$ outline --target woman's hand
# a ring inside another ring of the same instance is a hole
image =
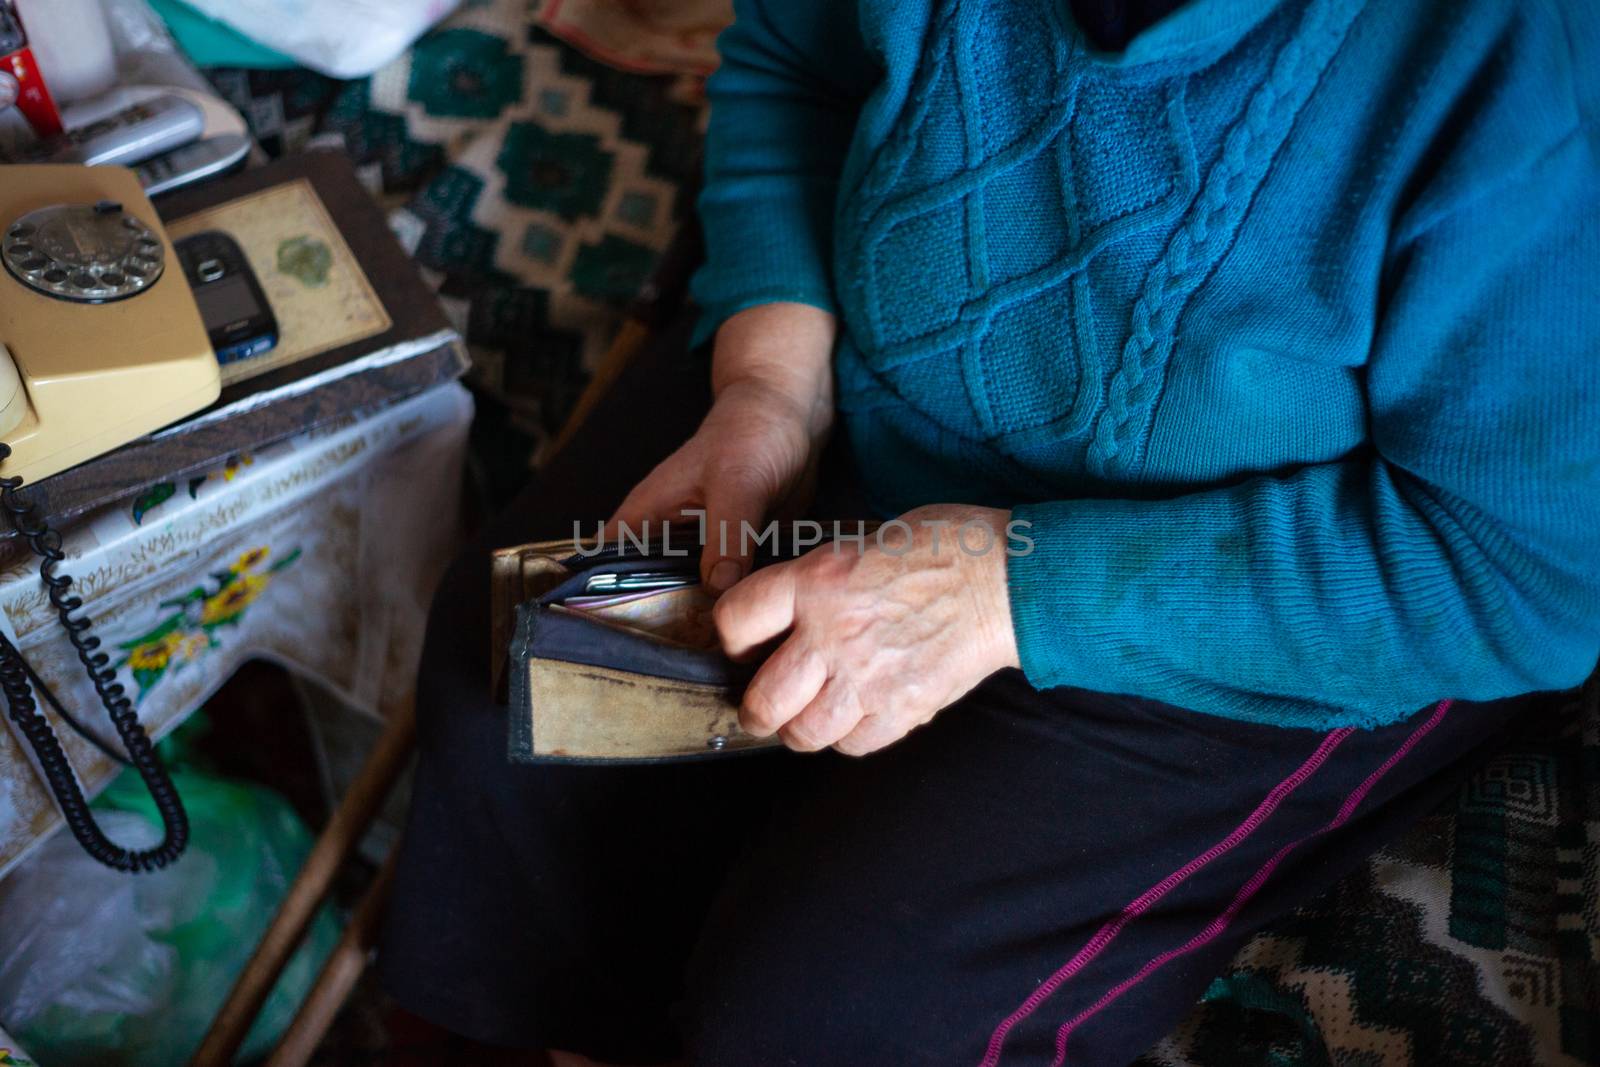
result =
[[[714,405],[693,437],[660,464],[626,498],[608,524],[626,523],[637,532],[645,520],[677,519],[684,510],[703,509],[707,542],[701,560],[701,580],[716,593],[728,589],[750,569],[741,523],[757,527],[772,513],[797,513],[807,505],[814,490],[817,463],[833,421],[831,353],[836,327],[833,315],[805,304],[761,304],[730,317],[718,331],[713,364]],[[727,530],[726,553],[718,531]]]
[[[727,653],[744,659],[778,637],[784,639],[748,685],[740,714],[742,728],[758,737],[779,733],[787,747],[807,752],[831,746],[848,755],[864,754],[893,743],[965,694],[995,670],[1019,664],[1010,615],[1006,575],[1007,511],[958,505],[936,505],[902,515],[911,536],[898,526],[885,530],[881,543],[869,536],[860,550],[850,541],[823,546],[796,560],[763,568],[727,592],[716,604],[715,621]],[[987,538],[969,526],[965,542],[958,541],[963,525],[977,521],[989,529]]]

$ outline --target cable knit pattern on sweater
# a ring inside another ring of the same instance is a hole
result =
[[[1221,156],[1208,175],[1200,195],[1170,239],[1165,252],[1151,270],[1132,309],[1131,328],[1110,387],[1107,409],[1100,415],[1089,454],[1090,468],[1098,472],[1136,469],[1141,435],[1159,390],[1161,371],[1170,354],[1175,324],[1190,293],[1208,273],[1228,241],[1295,114],[1338,45],[1357,6],[1352,0],[1313,0],[1294,36],[1281,47],[1264,82],[1252,94],[1242,116],[1226,134]]]
[[[708,330],[732,311],[771,299],[800,300],[839,311],[845,327],[835,362],[840,410],[868,487],[885,514],[944,500],[1004,505],[1030,524],[1036,551],[1010,560],[1011,606],[1024,666],[1032,682],[1140,694],[1216,714],[1306,726],[1387,722],[1442,697],[1480,699],[1577,682],[1593,666],[1600,647],[1600,326],[1593,279],[1600,276],[1599,4],[1562,0],[1191,0],[1112,56],[1090,49],[1064,0],[741,0],[716,77],[702,208],[710,255],[694,284]]]

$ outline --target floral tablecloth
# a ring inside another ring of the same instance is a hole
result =
[[[27,1055],[4,1030],[0,1027],[0,1067],[37,1067]]]
[[[408,697],[432,591],[455,546],[460,469],[473,408],[467,390],[453,382],[371,414],[355,415],[252,455],[242,455],[203,477],[152,487],[131,502],[94,514],[66,534],[61,572],[68,573],[152,736],[162,735],[199,707],[245,660],[271,659],[326,686],[354,707],[379,715]],[[111,728],[50,608],[34,560],[11,543],[0,561],[0,623],[33,667],[83,724],[117,745]],[[0,878],[62,820],[25,747],[11,730],[0,728]],[[86,788],[97,789],[118,767],[85,740],[57,721],[57,733]]]

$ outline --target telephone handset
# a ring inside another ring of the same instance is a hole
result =
[[[185,811],[100,643],[70,590],[71,578],[54,572],[63,558],[61,539],[19,487],[110,450],[212,403],[220,392],[220,373],[199,313],[181,270],[170,270],[175,253],[132,171],[116,167],[0,165],[0,423],[0,510],[41,561],[39,572],[53,607],[128,755],[107,752],[137,770],[156,803],[166,831],[161,844],[134,852],[109,842],[96,823],[65,753],[35,701],[35,689],[69,723],[92,740],[30,668],[14,645],[0,633],[0,683],[11,718],[33,751],[72,833],[91,856],[118,870],[137,871],[166,866],[181,853],[189,837]]]

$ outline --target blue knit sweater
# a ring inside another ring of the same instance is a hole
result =
[[[1600,2],[1582,0],[1194,0],[1111,56],[1087,47],[1064,0],[747,0],[720,42],[702,207],[710,254],[694,285],[708,328],[748,305],[787,299],[837,310],[845,328],[834,362],[840,410],[868,485],[885,514],[951,501],[1015,507],[1037,547],[1009,561],[1011,605],[1024,668],[1035,686],[1071,685],[1156,698],[1208,713],[1294,726],[1385,723],[1443,697],[1483,699],[1579,683],[1600,650]]]

